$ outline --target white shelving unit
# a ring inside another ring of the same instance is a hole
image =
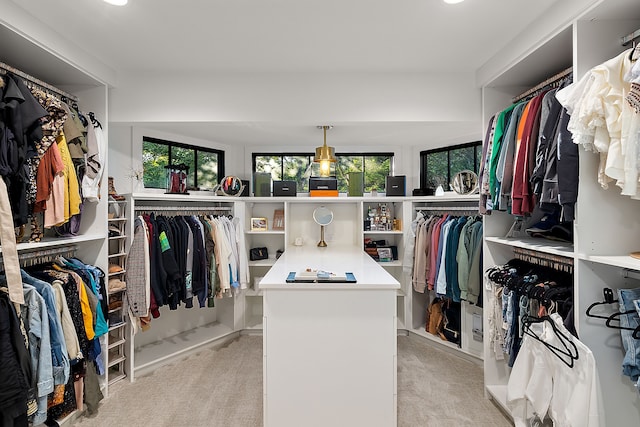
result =
[[[125,280],[127,247],[127,200],[109,200],[110,209],[108,221],[108,232],[109,268],[117,266],[121,271],[107,271],[108,322],[109,326],[108,342],[106,354],[107,358],[106,372],[107,382],[110,385],[127,377],[129,366],[126,362],[129,354],[127,327],[128,323],[126,289],[113,289],[110,285],[109,279]]]
[[[131,381],[171,360],[203,347],[237,335],[242,327],[236,318],[238,311],[236,297],[225,297],[214,301],[216,307],[207,307],[199,308],[196,302],[191,310],[181,306],[176,310],[171,310],[166,305],[160,308],[160,317],[152,319],[149,330],[139,332],[131,337],[131,363],[133,368],[129,376]],[[225,214],[240,215],[242,207],[235,199],[226,197],[181,195],[153,193],[135,193],[129,196],[128,218],[133,218],[136,212],[154,212],[168,216],[179,215],[184,211],[191,212],[202,210],[211,213],[210,209],[216,207],[223,208]],[[129,234],[133,236],[133,221],[131,221]]]
[[[460,331],[461,335],[460,346],[443,340],[431,334],[426,331],[427,309],[431,302],[436,296],[435,292],[427,290],[423,293],[416,292],[411,285],[411,277],[406,277],[407,291],[410,295],[409,322],[407,329],[412,333],[428,339],[449,350],[453,350],[465,356],[471,357],[474,362],[480,362],[483,357],[483,343],[473,339],[473,316],[482,316],[482,308],[471,304],[466,301],[461,301],[461,308]],[[435,209],[439,212],[448,212],[447,208],[454,208],[449,212],[454,215],[458,212],[464,215],[467,211],[472,212],[477,211],[478,201],[478,195],[471,196],[443,197],[428,196],[414,201],[408,205],[408,209],[410,213],[405,227],[410,227],[410,222],[420,208]]]
[[[3,62],[55,87],[78,97],[79,110],[86,112],[92,111],[101,123],[105,139],[108,138],[109,125],[108,120],[108,88],[106,83],[99,78],[74,65],[73,61],[65,61],[59,53],[42,43],[37,42],[20,30],[20,25],[14,26],[15,20],[12,25],[0,24],[0,48]],[[44,239],[36,243],[18,243],[17,252],[22,253],[51,248],[75,247],[77,257],[86,263],[94,265],[106,272],[108,264],[107,255],[107,160],[104,152],[105,159],[102,164],[105,171],[100,192],[100,200],[95,203],[84,203],[79,234],[72,237],[50,237],[46,231]],[[100,376],[98,380],[103,394],[108,395],[109,391],[106,376]],[[77,411],[57,421],[62,425],[71,422],[80,415]],[[109,338],[101,337],[102,356],[105,364]],[[6,22],[16,12],[10,8],[4,14],[2,21]]]
[[[484,269],[504,263],[513,257],[513,248],[517,247],[570,258],[574,265],[574,298],[575,324],[580,338],[592,351],[595,356],[604,404],[604,425],[611,426],[637,423],[640,416],[636,391],[628,378],[621,375],[621,366],[624,354],[619,331],[606,328],[603,321],[586,317],[585,310],[591,303],[602,300],[602,288],[639,287],[640,282],[625,277],[625,268],[640,272],[640,261],[630,257],[628,253],[639,250],[640,234],[640,219],[637,214],[640,203],[620,194],[613,184],[608,190],[601,189],[596,180],[598,163],[597,155],[585,151],[580,148],[579,192],[574,223],[574,245],[530,239],[505,238],[514,218],[504,212],[494,212],[485,218]],[[589,69],[617,55],[625,49],[619,44],[622,37],[640,28],[640,10],[629,2],[616,2],[607,0],[598,3],[590,10],[548,36],[489,82],[483,89],[483,106],[485,126],[490,116],[510,105],[512,98],[567,67],[573,66],[574,80],[581,78]],[[508,413],[507,388],[510,371],[505,361],[497,361],[486,339],[484,364],[486,394]],[[484,328],[488,331],[488,321],[485,317]],[[485,289],[485,302],[490,294]],[[610,312],[618,311],[615,305]]]

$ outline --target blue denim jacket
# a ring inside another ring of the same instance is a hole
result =
[[[54,380],[55,385],[66,384],[69,378],[70,364],[62,327],[58,312],[56,308],[55,297],[52,288],[50,284],[30,276],[23,270],[21,270],[23,284],[27,284],[33,286],[42,297],[46,305],[48,317]]]
[[[23,284],[23,290],[25,302],[26,315],[22,317],[27,320],[28,325],[29,348],[32,370],[34,373],[37,385],[37,411],[34,416],[33,425],[44,423],[47,417],[47,395],[54,391],[53,369],[51,351],[48,316],[45,301],[40,295],[34,287],[27,284]]]
[[[92,291],[99,301],[102,301],[102,296],[100,292],[100,279],[105,275],[101,270],[94,266],[85,264],[74,258],[65,260],[65,264],[72,270],[81,270],[86,271],[90,281],[88,284]],[[101,310],[96,310],[96,323],[94,327],[96,337],[100,337],[108,332],[108,325]]]

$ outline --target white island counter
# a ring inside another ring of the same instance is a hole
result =
[[[260,282],[264,297],[264,425],[268,427],[360,426],[375,427],[397,426],[397,366],[396,295],[400,284],[359,247],[331,247],[326,248],[308,247],[289,247]],[[285,283],[290,272],[301,272],[307,268],[330,271],[341,277],[346,272],[353,272],[358,283]]]

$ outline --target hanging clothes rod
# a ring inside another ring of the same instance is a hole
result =
[[[458,206],[435,206],[419,207],[415,207],[415,211],[461,211],[478,212],[477,204],[476,206],[468,206],[464,207]]]
[[[212,206],[202,207],[176,206],[137,206],[134,210],[138,212],[145,211],[167,211],[180,212],[185,211],[192,212],[196,211],[201,212],[209,211],[224,212],[231,212],[233,208],[229,207],[220,206],[216,207]]]
[[[518,259],[538,265],[549,267],[571,273],[573,270],[573,259],[569,257],[541,252],[517,247],[513,247],[514,256]]]
[[[516,103],[534,93],[554,83],[559,81],[565,77],[571,74],[573,70],[572,67],[570,67],[562,71],[549,78],[537,85],[523,93],[513,98],[511,102]]]
[[[19,262],[22,267],[36,265],[54,261],[58,256],[67,257],[75,257],[77,250],[77,246],[64,246],[56,248],[41,249],[25,252],[21,252],[18,254]]]
[[[0,62],[0,69],[13,74],[20,77],[28,82],[33,83],[45,89],[55,93],[68,99],[73,101],[78,102],[78,97],[74,95],[70,94],[28,74],[21,71],[2,62]]]
[[[621,42],[622,46],[626,46],[633,42],[634,41],[640,38],[640,28],[632,33],[626,36],[622,37]]]

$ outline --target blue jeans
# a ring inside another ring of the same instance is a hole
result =
[[[622,341],[626,353],[623,361],[622,370],[623,374],[630,377],[636,383],[640,377],[640,342],[632,337],[633,330],[640,325],[640,318],[635,308],[634,301],[640,299],[640,288],[634,289],[619,289],[618,291],[620,310],[621,313],[629,312],[629,314],[624,314],[620,316],[620,327],[629,328],[632,330],[621,330]]]

